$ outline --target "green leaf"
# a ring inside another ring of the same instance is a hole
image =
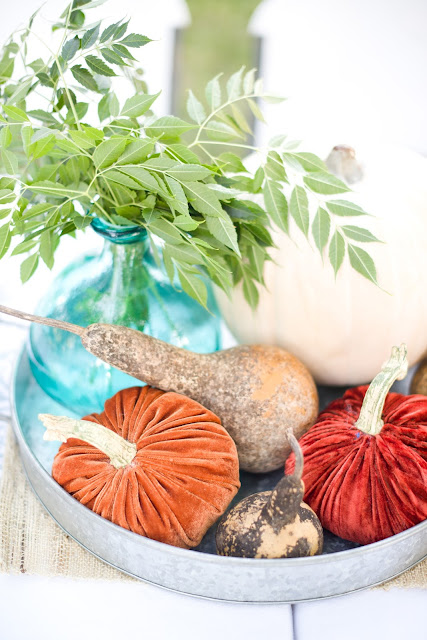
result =
[[[314,154],[305,152],[284,152],[283,155],[285,162],[289,162],[290,165],[299,167],[308,172],[328,172],[325,163],[319,157]],[[296,165],[293,163],[296,161]]]
[[[0,227],[0,259],[6,254],[10,246],[11,238],[10,225],[9,221]]]
[[[280,187],[273,181],[267,179],[263,191],[265,206],[267,212],[278,227],[282,229],[287,233],[289,229],[288,214],[288,206],[286,198]]]
[[[373,260],[369,254],[364,250],[357,246],[349,244],[348,249],[349,257],[351,266],[360,274],[378,286],[376,268]]]
[[[248,99],[247,102],[255,118],[261,122],[265,123],[265,119],[263,114],[255,100],[251,99]]]
[[[111,49],[111,50],[107,48],[102,48],[100,51],[101,54],[106,61],[119,66],[129,66],[117,52]]]
[[[118,170],[112,169],[102,174],[104,179],[110,181],[114,182],[130,189],[137,190],[143,190],[145,187],[135,180],[130,176]]]
[[[326,195],[340,194],[351,190],[346,184],[331,174],[322,172],[316,172],[304,177],[304,183],[313,192]]]
[[[181,244],[170,245],[163,248],[163,253],[167,252],[171,258],[175,260],[180,263],[197,264],[203,264],[204,262],[203,258],[198,250],[193,246],[187,243],[181,243]]]
[[[240,157],[235,154],[231,152],[225,152],[218,156],[218,160],[224,165],[223,168],[226,171],[236,173],[247,173],[247,169],[243,164]]]
[[[205,179],[213,173],[209,169],[200,165],[186,164],[183,164],[167,170],[168,175],[173,177],[184,182],[191,182]]]
[[[123,39],[118,43],[127,47],[138,48],[144,46],[153,40],[143,36],[135,33],[131,33]]]
[[[191,90],[189,90],[187,102],[187,111],[190,118],[199,124],[201,124],[206,118],[206,114],[203,106],[201,102],[199,101]]]
[[[336,276],[341,265],[343,261],[345,253],[345,241],[338,229],[336,230],[331,239],[329,247],[329,256],[330,262],[334,270],[335,276]]]
[[[372,234],[369,230],[359,227],[351,225],[344,225],[340,227],[346,236],[352,240],[363,243],[376,242],[382,242]]]
[[[7,204],[12,202],[16,199],[16,195],[13,190],[8,189],[0,189],[0,204],[2,205]],[[0,215],[2,214],[4,210],[0,208]]]
[[[154,142],[149,139],[135,139],[128,144],[117,162],[118,165],[137,164],[146,160],[149,155],[154,151]]]
[[[196,125],[190,124],[174,116],[163,116],[155,121],[146,128],[146,134],[149,136],[163,138],[177,137],[190,130],[195,128]]]
[[[244,95],[249,95],[253,93],[256,74],[256,68],[252,68],[254,69],[249,70],[245,75],[243,83],[243,89]]]
[[[253,183],[253,191],[254,193],[258,193],[262,186],[264,181],[265,175],[265,173],[263,167],[258,167],[258,168],[254,176]]]
[[[40,237],[40,256],[48,268],[52,269],[54,262],[54,248],[53,237],[52,232],[47,230],[42,233]]]
[[[35,182],[29,185],[29,189],[34,192],[39,193],[43,193],[49,195],[55,196],[61,198],[72,197],[80,197],[84,194],[81,190],[69,188],[57,183],[45,180],[45,181]]]
[[[172,244],[176,244],[182,242],[182,238],[180,233],[171,222],[161,218],[152,221],[148,225],[150,231],[162,239]]]
[[[63,59],[67,62],[72,59],[80,47],[80,39],[76,36],[69,40],[63,45],[61,53]]]
[[[127,140],[124,138],[112,138],[102,142],[95,150],[93,154],[93,160],[97,169],[102,169],[109,166],[118,160],[122,154],[125,148]]]
[[[228,142],[236,140],[236,131],[230,126],[223,122],[220,122],[212,119],[204,129],[209,139],[220,142]]]
[[[205,91],[208,104],[212,112],[216,110],[220,107],[221,103],[221,88],[219,80],[222,74],[219,74],[210,81],[208,83]]]
[[[258,282],[262,284],[264,283],[264,275],[263,275],[266,252],[264,248],[259,245],[257,239],[253,237],[253,241],[247,251],[251,268],[255,275]]]
[[[58,120],[48,111],[41,109],[34,109],[36,110],[31,110],[26,113],[30,116],[48,125],[53,125],[58,126],[59,124]]]
[[[18,172],[18,159],[14,153],[6,149],[2,149],[1,154],[2,162],[8,174],[13,175]]]
[[[22,283],[27,282],[34,273],[38,265],[39,255],[36,253],[27,257],[22,263],[20,269],[20,274]]]
[[[333,200],[325,203],[330,212],[336,215],[343,216],[355,216],[368,215],[363,209],[363,208],[353,203],[342,200]]]
[[[110,113],[110,100],[111,94],[107,92],[101,99],[98,104],[98,115],[101,122],[108,118],[111,114]]]
[[[83,37],[82,35],[81,46],[82,50],[87,49],[93,46],[97,40],[99,34],[100,26],[99,22],[96,26],[84,33]]]
[[[8,116],[11,121],[16,123],[29,122],[29,119],[26,113],[21,109],[15,106],[3,105],[3,110]]]
[[[23,126],[21,129],[21,137],[23,145],[24,151],[28,158],[30,152],[29,149],[30,149],[31,141],[33,133],[33,130],[31,126]]]
[[[151,106],[155,101],[161,92],[157,92],[159,93],[153,95],[143,94],[137,94],[126,100],[126,101],[121,112],[121,116],[130,117],[138,117],[143,115]]]
[[[36,76],[41,84],[44,86],[51,87],[49,88],[54,88],[55,84],[54,83],[48,74],[44,72],[41,72],[36,74]]]
[[[12,134],[9,126],[3,126],[0,132],[0,148],[5,149],[10,146],[10,145],[12,141]]]
[[[194,231],[200,224],[194,220],[188,215],[178,215],[174,221],[174,225],[187,232]]]
[[[212,217],[210,216],[206,218],[206,223],[209,230],[212,235],[226,246],[232,249],[236,254],[240,256],[240,252],[238,244],[237,233],[230,217],[224,212],[220,216]]]
[[[231,76],[227,83],[227,90],[228,100],[232,101],[241,96],[242,92],[242,78],[245,67],[242,65],[241,69],[232,75]]]
[[[85,68],[80,65],[76,65],[71,68],[71,72],[74,77],[79,84],[88,89],[94,91],[98,91],[98,86],[96,81],[90,72]]]
[[[200,161],[197,155],[189,149],[185,145],[181,144],[170,144],[166,149],[166,153],[172,157],[173,159],[177,159],[185,163],[192,164],[200,164]]]
[[[120,172],[124,173],[134,179],[142,185],[145,189],[154,193],[161,193],[163,190],[159,183],[157,181],[155,177],[148,171],[142,167],[120,166],[119,168]]]
[[[330,218],[329,214],[326,210],[321,207],[319,207],[313,222],[312,228],[312,232],[315,244],[321,254],[323,254],[323,251],[328,241],[330,232]]]
[[[126,47],[120,44],[113,44],[111,48],[124,58],[134,61],[136,61],[136,58],[130,53]]]
[[[79,149],[86,150],[93,148],[95,144],[94,140],[88,135],[82,131],[76,130],[69,130],[69,134],[73,141],[79,148]],[[64,142],[67,141],[58,141],[58,146]]]
[[[188,269],[177,263],[176,267],[178,272],[180,282],[184,292],[201,304],[202,306],[206,308],[207,302],[207,289],[203,281],[195,274],[193,270]]]
[[[242,132],[252,135],[253,132],[245,116],[241,110],[236,104],[231,104],[231,108],[234,120],[236,124]]]
[[[85,57],[86,62],[92,71],[100,75],[107,76],[116,76],[114,70],[107,66],[103,60],[93,55],[89,55]]]
[[[282,182],[287,182],[287,178],[285,169],[283,165],[283,162],[279,154],[275,151],[270,151],[267,157],[267,160],[265,166],[265,174],[270,178]]]
[[[297,185],[293,189],[290,200],[290,213],[297,225],[307,238],[308,235],[310,219],[309,218],[308,199],[305,191],[302,187]]]
[[[197,211],[207,216],[221,216],[223,212],[221,205],[218,199],[212,191],[205,184],[197,182],[191,182],[189,183],[184,183],[183,188],[192,207]]]
[[[256,309],[259,301],[259,293],[251,275],[249,274],[247,270],[243,270],[243,291],[245,299],[248,303],[252,309]]]
[[[100,42],[102,43],[114,37],[116,32],[121,25],[122,24],[122,20],[118,21],[118,22],[108,26],[102,33],[100,38]]]
[[[166,174],[165,180],[172,195],[167,198],[167,202],[173,211],[187,216],[189,212],[188,207],[188,202],[182,187],[180,183],[175,180],[167,175]]]

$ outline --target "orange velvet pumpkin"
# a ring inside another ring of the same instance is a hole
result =
[[[60,448],[53,463],[52,474],[55,480],[78,500],[98,514],[131,531],[165,543],[185,548],[197,546],[208,529],[226,509],[240,486],[237,451],[234,442],[222,426],[218,417],[198,403],[185,396],[145,386],[125,389],[106,401],[102,414],[91,414],[83,419],[105,426],[136,446],[136,454],[131,463],[119,468],[114,467],[107,455],[94,446],[76,438],[69,438]]]

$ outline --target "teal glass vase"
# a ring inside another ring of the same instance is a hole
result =
[[[165,272],[155,261],[146,232],[140,227],[116,227],[95,218],[91,227],[105,239],[102,251],[80,257],[66,267],[53,282],[47,294],[38,305],[37,314],[85,326],[98,322],[115,324],[133,328],[180,347],[202,353],[212,352],[221,348],[219,315],[209,286],[208,311],[182,291],[178,283],[171,284]],[[45,392],[68,409],[82,416],[102,409],[105,400],[121,389],[142,383],[96,358],[84,349],[78,336],[53,328],[32,324],[28,342],[29,361],[34,377]]]

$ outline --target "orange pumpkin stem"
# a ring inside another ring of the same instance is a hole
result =
[[[110,463],[117,469],[131,464],[137,452],[137,449],[135,444],[126,440],[112,430],[91,421],[79,420],[63,416],[56,416],[48,414],[39,414],[39,418],[47,429],[44,435],[44,439],[54,441],[66,442],[68,438],[76,438],[92,445],[104,453],[110,459]]]

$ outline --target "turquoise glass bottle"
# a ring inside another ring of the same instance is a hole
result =
[[[139,227],[116,227],[97,219],[92,222],[92,228],[104,238],[104,245],[100,253],[82,256],[70,264],[54,281],[47,294],[38,305],[36,313],[84,326],[99,322],[116,324],[133,328],[175,345],[201,353],[208,353],[221,348],[219,315],[211,291],[208,302],[210,313],[182,291],[178,283],[171,285],[167,276],[154,259],[146,232]],[[67,408],[81,416],[101,410],[106,399],[121,389],[141,383],[92,356],[82,346],[78,336],[59,330],[33,324],[30,331],[28,346],[30,365],[34,376],[44,391]]]

